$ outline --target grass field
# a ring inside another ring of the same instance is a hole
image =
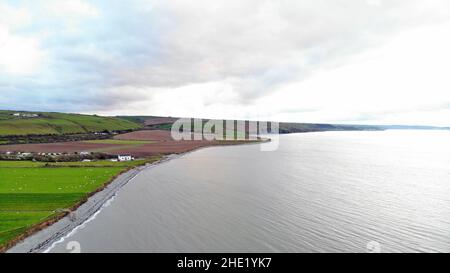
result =
[[[76,168],[60,167],[62,168],[16,168],[0,169],[0,176],[2,180],[0,187],[0,194],[28,193],[88,193],[93,191],[122,170],[124,167],[115,167],[93,168],[88,167]],[[0,210],[6,210],[2,206]]]
[[[46,164],[42,162],[23,161],[0,161],[0,169],[7,168],[16,168],[35,167],[42,167]]]
[[[72,207],[103,186],[119,173],[129,168],[157,161],[161,157],[153,157],[148,159],[126,162],[114,162],[106,161],[50,163],[23,161],[0,161],[0,248],[35,225],[56,216],[58,211]]]
[[[32,114],[38,114],[39,117],[30,118],[16,117],[12,115],[17,111],[0,111],[0,136],[12,135],[63,134],[85,133],[92,132],[127,130],[136,129],[142,126],[132,121],[111,117],[102,117],[98,116],[74,114],[37,112]],[[29,113],[27,112],[19,112],[22,113]]]
[[[133,167],[142,165],[146,163],[151,163],[157,161],[162,157],[155,156],[148,159],[142,159],[133,161],[119,162],[114,162],[106,160],[95,161],[89,162],[48,162],[50,163],[43,162],[21,161],[0,161],[0,169],[6,169],[6,171],[11,168],[28,168],[47,167],[51,168],[52,167]]]

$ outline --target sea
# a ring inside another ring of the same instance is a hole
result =
[[[83,252],[152,252],[214,252],[274,252],[329,253],[380,252],[450,252],[450,131],[388,130],[389,131],[325,132],[281,135],[278,148],[272,151],[262,151],[260,144],[204,148],[142,171],[138,176],[120,190],[114,198],[99,213],[68,236],[51,247],[47,252],[72,252],[74,243]]]

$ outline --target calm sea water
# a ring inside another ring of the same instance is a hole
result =
[[[67,242],[79,241],[82,252],[365,252],[369,243],[379,245],[382,252],[450,252],[450,131],[387,131],[383,132],[331,132],[285,135],[281,137],[280,148],[274,152],[260,152],[259,145],[208,148],[184,156],[145,171],[122,189],[116,198],[93,219],[53,248],[51,252],[66,252]]]

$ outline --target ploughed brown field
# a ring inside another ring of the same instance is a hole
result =
[[[188,152],[203,147],[218,145],[229,145],[242,143],[246,141],[176,141],[172,139],[170,131],[156,130],[147,130],[143,131],[138,131],[115,136],[114,138],[118,140],[127,140],[148,141],[152,143],[140,144],[113,144],[99,143],[77,142],[48,143],[44,144],[31,144],[9,145],[0,145],[0,152],[22,152],[45,153],[64,153],[87,152],[101,152],[114,155],[121,154],[131,155],[135,157],[143,157],[164,154],[178,154]]]
[[[170,131],[160,130],[144,130],[140,131],[137,131],[129,133],[118,135],[114,137],[114,139],[123,140],[129,140],[150,141],[173,141]]]

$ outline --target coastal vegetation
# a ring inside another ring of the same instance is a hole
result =
[[[47,143],[70,142],[92,140],[97,140],[108,139],[114,136],[115,134],[131,132],[133,130],[125,130],[123,131],[108,132],[96,133],[81,133],[71,134],[49,135],[14,135],[0,136],[0,145],[23,144],[30,144]]]
[[[290,123],[281,122],[279,125],[279,129],[281,134],[295,133],[310,132],[333,131],[366,131],[382,130],[387,129],[381,126],[355,125],[329,124],[301,123]],[[145,128],[149,129],[162,130],[171,130],[173,123],[178,119],[171,117],[141,116],[120,116],[120,118],[138,123]],[[209,121],[209,119],[202,120],[203,124]]]
[[[132,121],[114,117],[104,117],[93,115],[70,114],[62,113],[36,112],[10,111],[0,111],[0,136],[13,136],[36,135],[54,135],[73,134],[112,131],[122,131],[138,129],[141,125]]]
[[[126,162],[97,161],[87,162],[62,162],[52,163],[25,161],[0,161],[0,251],[4,250],[13,242],[25,234],[37,228],[44,223],[53,221],[66,214],[68,210],[72,209],[85,200],[93,193],[103,188],[119,174],[131,168],[160,160],[160,155],[145,159]]]
[[[0,111],[0,252],[5,250],[19,240],[56,221],[83,203],[89,196],[102,189],[119,174],[135,167],[160,160],[162,155],[185,153],[199,148],[217,145],[233,145],[263,141],[246,139],[248,132],[239,132],[234,129],[226,129],[223,134],[234,136],[230,139],[212,141],[202,140],[192,141],[188,140],[178,141],[172,139],[170,130],[176,119],[169,117],[105,117],[74,114],[14,111]],[[375,128],[370,127],[306,124],[280,124],[281,133],[335,130],[371,130]],[[114,162],[106,159],[118,158],[118,155],[147,159],[122,162]]]

